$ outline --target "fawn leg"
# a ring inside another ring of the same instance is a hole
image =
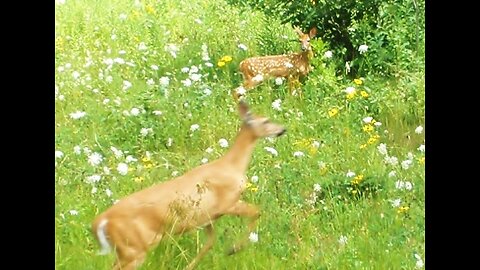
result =
[[[185,269],[186,270],[192,270],[197,264],[204,256],[213,245],[215,241],[215,233],[213,227],[213,226],[210,222],[205,228],[205,229],[207,236],[207,241],[204,246],[197,255],[189,264]]]
[[[238,201],[236,205],[235,205],[224,214],[228,215],[232,215],[244,217],[251,219],[248,225],[248,234],[236,244],[234,244],[232,248],[226,253],[229,255],[231,255],[239,251],[244,248],[244,247],[248,242],[248,238],[250,233],[255,229],[257,220],[260,215],[260,213],[257,206],[243,202],[244,201]]]

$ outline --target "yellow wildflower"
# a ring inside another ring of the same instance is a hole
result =
[[[328,115],[331,117],[333,117],[338,114],[339,110],[337,108],[333,108],[328,111]]]
[[[421,164],[425,164],[425,157],[422,157],[418,159],[419,163]]]
[[[361,91],[360,94],[363,98],[366,98],[370,95],[365,91]]]
[[[132,16],[133,18],[137,18],[140,17],[140,13],[136,10],[133,10],[132,12]]]
[[[258,187],[256,186],[254,186],[250,188],[250,191],[255,192],[259,191],[258,190]]]
[[[399,210],[398,208],[397,213],[404,213],[408,211],[409,209],[409,207],[407,206],[401,206],[403,207],[399,207]]]
[[[143,182],[144,178],[140,176],[139,177],[135,177],[134,180],[136,183],[140,183]]]
[[[144,168],[149,169],[153,167],[153,164],[151,163],[147,163],[149,164],[145,164]]]
[[[347,100],[350,100],[354,98],[355,96],[355,92],[353,92],[346,95]]]
[[[232,57],[228,55],[224,56],[221,58],[221,61],[228,63],[228,62],[232,61]]]
[[[146,157],[142,158],[142,161],[145,163],[152,161],[147,157],[145,156]]]
[[[354,83],[357,85],[361,85],[363,83],[361,79],[354,79]]]
[[[226,63],[224,61],[220,61],[216,64],[220,67],[226,66],[225,65]]]
[[[377,140],[377,138],[373,136],[369,138],[367,142],[368,144],[372,144],[376,142]]]
[[[362,144],[361,146],[360,144],[360,149],[362,149],[366,148],[367,144]]]
[[[130,172],[134,170],[134,168],[133,167],[129,167],[128,170]]]
[[[369,124],[363,126],[363,131],[368,132],[370,132],[374,130],[373,126]]]
[[[354,178],[352,181],[352,185],[353,184],[357,185],[358,184],[362,181],[364,177],[362,173],[361,175],[358,175],[355,177]]]
[[[145,9],[148,14],[154,14],[155,12],[155,10],[152,5],[148,4],[149,5],[146,5]]]
[[[353,194],[357,194],[358,192],[359,191],[355,189],[350,192]]]
[[[249,182],[247,182],[245,187],[248,189],[249,188],[253,186],[253,184]]]

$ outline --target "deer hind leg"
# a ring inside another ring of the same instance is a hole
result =
[[[186,270],[192,270],[205,255],[211,248],[213,245],[215,241],[215,233],[212,224],[208,224],[205,228],[207,239],[206,243],[197,255],[189,264],[185,269]]]
[[[118,256],[114,266],[112,270],[134,270],[139,268],[143,263],[146,257],[146,252],[142,251],[140,251],[135,253],[131,252],[130,253],[131,255],[127,257],[122,257]]]
[[[243,202],[244,201],[238,201],[236,205],[229,209],[225,214],[227,215],[231,215],[249,218],[250,221],[248,225],[248,234],[233,246],[226,254],[231,255],[241,250],[245,247],[248,242],[250,233],[256,228],[256,224],[257,220],[260,215],[260,213],[257,206]]]

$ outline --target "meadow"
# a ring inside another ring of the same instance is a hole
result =
[[[243,82],[237,66],[243,59],[252,56],[300,51],[292,26],[257,10],[233,5],[224,0],[193,0],[187,1],[159,0],[133,1],[55,0],[55,269],[111,269],[115,255],[97,256],[99,247],[91,232],[91,223],[95,216],[126,195],[181,174],[200,164],[217,159],[230,148],[241,123],[231,91]],[[262,212],[256,231],[259,238],[235,256],[225,256],[225,250],[246,231],[246,222],[236,217],[223,217],[216,224],[217,242],[196,269],[424,269],[425,246],[425,81],[423,64],[407,69],[399,62],[392,77],[380,75],[372,69],[360,76],[353,76],[338,66],[337,52],[327,41],[317,38],[311,41],[314,50],[313,71],[298,86],[303,94],[292,95],[283,79],[271,79],[246,94],[246,99],[253,112],[266,116],[289,129],[285,136],[258,141],[247,175],[249,183],[243,200],[259,205]],[[205,234],[200,230],[166,240],[150,254],[142,269],[183,269],[204,244]],[[363,44],[361,55],[366,62],[378,57],[368,44]],[[417,58],[408,61],[422,63],[423,51]]]

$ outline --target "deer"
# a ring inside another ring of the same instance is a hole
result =
[[[312,70],[309,63],[313,56],[313,52],[310,43],[311,38],[315,37],[317,33],[317,27],[312,27],[308,34],[303,33],[297,26],[293,30],[298,34],[302,52],[279,55],[253,57],[243,60],[239,65],[239,70],[243,77],[243,85],[234,90],[233,97],[237,99],[248,91],[255,87],[263,81],[273,77],[280,77],[285,78],[288,80],[292,94],[292,83],[298,82],[300,77],[306,76]]]
[[[194,269],[198,263],[214,244],[215,240],[214,222],[222,216],[236,216],[249,219],[248,234],[253,232],[260,214],[259,207],[245,202],[241,199],[247,183],[246,173],[257,141],[262,138],[269,137],[278,137],[286,133],[286,128],[281,125],[271,122],[268,118],[252,114],[246,102],[241,99],[238,104],[239,117],[243,120],[234,143],[227,153],[215,160],[199,166],[176,178],[156,184],[148,188],[136,192],[121,199],[95,218],[92,224],[92,231],[101,248],[99,254],[104,255],[114,250],[116,254],[116,259],[112,269],[130,270],[139,268],[145,260],[148,252],[159,244],[162,239],[168,236],[181,235],[189,231],[203,228],[207,237],[206,242],[195,257],[187,266],[186,270]],[[227,255],[232,255],[243,249],[249,242],[248,235],[238,241],[228,250]]]

